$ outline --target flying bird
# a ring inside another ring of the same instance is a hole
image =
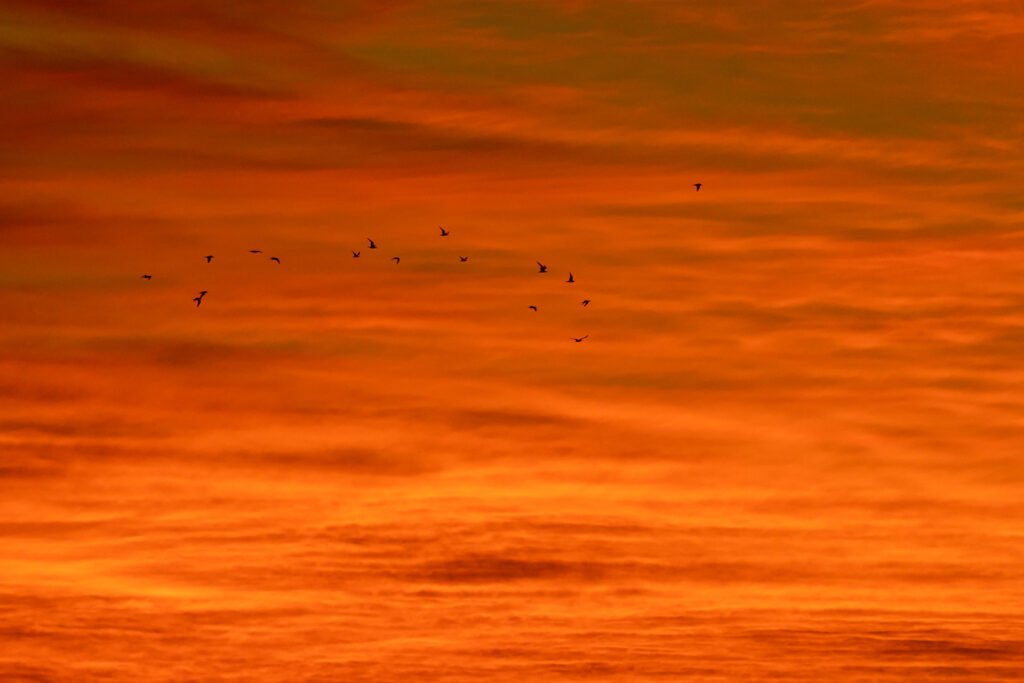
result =
[[[441,237],[445,237],[449,236],[450,232],[439,226],[440,231],[440,235]]]
[[[546,265],[541,263],[542,262],[537,261],[537,264],[539,268],[539,273],[546,273],[548,268]]]
[[[270,260],[275,262],[279,265],[281,264],[281,260],[277,257],[271,257]]]
[[[586,299],[581,302],[583,307],[587,307],[591,301],[588,299]]]
[[[352,257],[355,258],[359,258],[361,252],[359,251],[352,251]]]
[[[460,262],[468,262],[469,258],[468,256],[459,256]]]
[[[151,280],[153,276],[150,274],[144,274],[140,276],[142,279]]]
[[[576,337],[570,338],[576,343],[580,343],[582,342],[589,337],[589,334],[579,338],[574,338]]]
[[[198,296],[193,298],[193,300],[196,304],[197,309],[201,304],[203,296]]]
[[[249,253],[254,254],[261,254],[262,252],[261,250],[257,249],[251,249],[250,248]]]
[[[207,263],[210,263],[214,257],[213,255],[208,255],[204,257]]]
[[[568,283],[574,283],[575,281],[572,272],[571,273],[570,271],[568,280],[565,281]]]
[[[208,293],[207,290],[201,290],[199,293],[199,297],[201,298],[205,296]]]
[[[401,259],[400,258],[400,257],[395,256],[397,257],[392,257],[392,259],[395,263],[397,265],[399,264]]]
[[[537,312],[538,311],[538,307],[535,305],[531,305],[527,307],[535,312]]]
[[[697,182],[699,183],[694,183],[693,186],[695,187],[695,191],[699,192],[702,186],[702,183]]]
[[[372,249],[376,249],[377,247],[373,239],[367,238],[369,243],[369,248]]]

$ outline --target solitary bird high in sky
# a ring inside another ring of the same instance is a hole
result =
[[[141,277],[142,279],[151,280],[153,276],[150,274],[143,274]]]
[[[590,301],[589,299],[585,299],[581,302],[583,307],[587,307],[589,305]]]
[[[396,256],[394,257],[392,257],[392,259],[395,263],[397,266],[400,262],[400,257]]]
[[[254,254],[261,254],[262,252],[262,250],[256,249],[251,249],[250,248],[249,253]]]
[[[469,259],[469,257],[467,256],[459,256],[460,263],[461,262],[467,262]]]
[[[208,255],[204,257],[207,263],[210,263],[214,257],[213,255]]]
[[[535,305],[531,305],[527,307],[535,312],[537,312],[538,311],[538,307]]]
[[[281,260],[278,257],[274,256],[276,257],[271,257],[270,260],[275,262],[279,265],[281,264]]]
[[[573,337],[572,340],[577,343],[581,343],[582,342],[589,337],[589,334],[582,337],[578,338]]]
[[[569,273],[569,278],[565,281],[568,283],[573,283],[575,282],[574,277],[572,272]]]
[[[440,235],[441,237],[445,237],[449,236],[450,232],[439,226],[440,231]]]
[[[537,264],[539,268],[539,273],[546,273],[548,268],[546,265],[538,261],[537,260]]]
[[[355,258],[359,258],[361,252],[359,251],[353,250],[352,253],[352,257]]]
[[[372,249],[376,249],[377,247],[373,239],[367,238],[369,243],[369,248]]]
[[[697,182],[699,183],[694,183],[693,186],[695,187],[695,191],[699,192],[702,186],[702,183]]]

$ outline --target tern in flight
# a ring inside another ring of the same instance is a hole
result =
[[[352,257],[355,258],[359,258],[360,256],[360,251],[357,251],[353,250],[352,253]]]
[[[570,338],[576,343],[580,343],[582,342],[589,337],[589,334],[579,338],[574,338],[576,337]]]
[[[565,281],[568,283],[574,283],[575,281],[572,272],[571,273],[570,271],[568,280]]]
[[[153,276],[150,274],[144,274],[140,276],[142,279],[151,280]]]
[[[546,273],[548,267],[544,264],[538,261],[537,260],[537,264],[539,268],[539,273]]]
[[[207,263],[210,263],[214,257],[213,255],[208,255],[204,257]]]
[[[531,305],[527,307],[535,312],[537,312],[538,311],[538,307],[535,305]]]
[[[257,249],[251,249],[250,248],[249,253],[254,254],[261,254],[262,252],[261,250]]]
[[[373,239],[367,238],[369,243],[369,248],[372,249],[376,249],[377,247]]]
[[[442,237],[446,237],[450,235],[449,231],[445,230],[443,227],[439,226],[440,232],[440,236]]]
[[[460,263],[461,262],[468,262],[469,258],[468,256],[459,256]]]
[[[702,186],[702,183],[697,182],[699,183],[694,183],[693,186],[695,187],[695,191],[699,192]]]
[[[392,257],[392,259],[395,263],[397,266],[400,262],[400,257],[399,257],[395,256],[397,257]]]
[[[274,256],[276,257],[271,257],[270,260],[275,262],[279,265],[281,264],[281,260],[278,257]]]
[[[583,307],[587,307],[589,305],[590,301],[589,299],[586,299],[581,302]]]

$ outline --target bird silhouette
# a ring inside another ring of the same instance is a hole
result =
[[[535,312],[537,312],[538,311],[538,307],[535,305],[531,305],[527,307]]]
[[[193,300],[196,304],[197,309],[201,304],[203,298],[202,296],[198,296],[193,298]]]
[[[355,258],[359,258],[361,252],[359,251],[352,251],[352,257]]]
[[[548,269],[548,267],[544,264],[538,261],[537,260],[537,264],[539,268],[539,273],[546,273]]]
[[[392,259],[395,263],[397,265],[399,264],[401,259],[400,258],[400,257],[395,256],[397,257],[392,257]]]
[[[261,254],[262,252],[261,250],[257,249],[251,249],[250,248],[249,253],[254,254]]]
[[[575,281],[572,272],[571,273],[570,271],[568,280],[565,281],[568,283],[574,283]]]
[[[574,338],[576,337],[570,338],[576,343],[580,343],[582,342],[589,337],[589,334],[579,338]]]
[[[468,256],[459,256],[460,262],[468,262],[469,258]]]
[[[213,255],[208,255],[204,257],[207,263],[210,263],[214,257]]]
[[[587,307],[590,303],[590,299],[586,299],[581,302],[583,307]]]
[[[281,264],[281,260],[277,257],[271,257],[270,260],[275,262],[279,265]]]
[[[441,237],[445,237],[449,236],[450,232],[439,226],[440,231],[440,235]]]
[[[373,239],[367,238],[369,243],[369,248],[372,249],[376,249],[377,247]]]
[[[142,279],[151,280],[153,276],[150,274],[144,274],[140,276]]]
[[[208,293],[207,290],[201,290],[199,293],[199,297],[201,298],[205,296]]]
[[[695,187],[695,191],[699,192],[702,186],[702,183],[694,183],[693,186]]]

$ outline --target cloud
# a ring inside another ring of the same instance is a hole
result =
[[[1012,4],[961,1],[671,3],[658,1],[249,3],[16,0],[0,11],[0,75],[5,83],[0,212],[0,542],[0,630],[0,679],[229,678],[244,659],[255,677],[273,680],[537,680],[594,677],[899,681],[930,676],[982,681],[1012,678],[1018,619],[1005,596],[1019,592],[1020,465],[1021,187],[1018,16]]]
[[[265,469],[287,472],[292,476],[317,471],[324,476],[332,476],[342,473],[387,477],[402,476],[417,476],[436,472],[439,468],[439,463],[411,453],[396,452],[360,447],[329,447],[316,450],[279,451],[272,452],[264,450],[218,454],[219,458],[234,467]]]

